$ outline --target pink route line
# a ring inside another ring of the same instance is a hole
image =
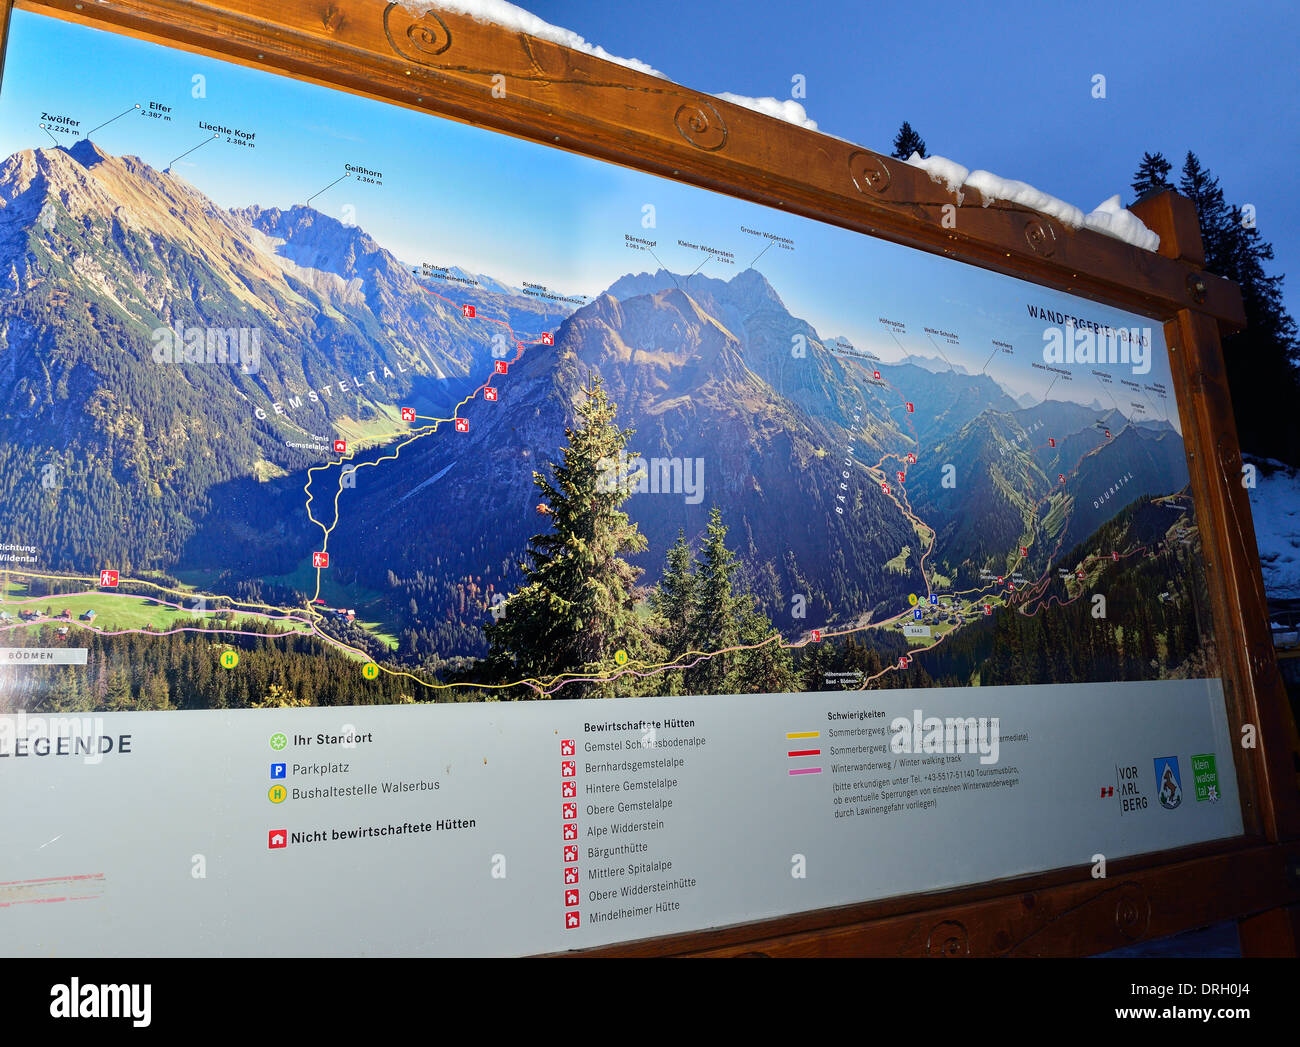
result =
[[[292,630],[284,632],[268,633],[230,629],[207,629],[192,627],[186,627],[163,631],[158,631],[139,629],[131,629],[112,631],[102,630],[79,622],[69,622],[79,628],[102,636],[141,635],[158,637],[175,635],[188,632],[211,635],[230,635],[256,637],[268,639],[277,639],[291,635],[306,635]],[[0,633],[30,626],[29,622],[20,622],[10,626],[0,627]],[[300,622],[305,625],[310,623]]]
[[[90,879],[103,879],[104,873],[82,874],[67,876],[50,877],[0,882],[0,887],[7,887],[31,884],[58,882],[67,882]]]
[[[80,592],[55,594],[5,602],[20,606],[32,603],[52,603],[87,596],[113,596],[121,598],[152,601],[159,605],[185,612],[191,612],[196,614],[219,613],[231,613],[273,621],[292,621],[307,625],[307,620],[292,617],[293,611],[278,616],[252,610],[246,610],[235,607],[214,609],[213,611],[201,611],[155,597],[125,592],[112,593],[98,589]],[[57,618],[42,619],[43,624],[61,620]],[[213,596],[219,599],[231,599],[224,596]],[[33,625],[31,621],[22,624]],[[143,632],[148,630],[137,630]]]

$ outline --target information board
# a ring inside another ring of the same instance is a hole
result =
[[[0,230],[6,288],[0,307],[0,778],[17,802],[0,811],[0,911],[6,952],[488,954],[576,949],[1081,865],[1242,835],[1243,825],[1198,521],[1162,325],[1145,317],[808,219],[542,145],[108,32],[14,11],[0,92]],[[52,76],[49,53],[94,55]]]

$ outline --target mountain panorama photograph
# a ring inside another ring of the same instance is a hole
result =
[[[270,707],[756,693],[1216,677],[1205,590],[1202,551],[1161,329],[1142,318],[764,208],[361,99],[345,100],[310,172],[288,129],[250,122],[323,90],[235,67],[245,110],[164,88],[168,56],[123,69],[126,95],[147,101],[91,138],[76,129],[40,143],[32,111],[88,111],[85,97],[30,99],[16,75],[0,95],[0,374],[0,631],[13,647],[86,649],[85,664],[2,666],[5,712]],[[1120,331],[1124,353],[1106,355],[1103,333]],[[405,161],[382,143],[420,141]],[[508,190],[523,169],[537,192]]]

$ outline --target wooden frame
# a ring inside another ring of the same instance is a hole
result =
[[[603,955],[923,955],[1092,953],[1220,919],[1241,918],[1243,948],[1250,952],[1296,955],[1300,922],[1300,808],[1288,739],[1286,699],[1274,654],[1219,337],[1245,323],[1238,287],[1203,271],[1203,252],[1193,205],[1172,191],[1139,202],[1133,209],[1162,239],[1154,254],[1084,229],[1072,231],[1053,218],[965,190],[955,229],[943,228],[943,208],[957,199],[924,172],[848,142],[811,132],[656,77],[465,16],[439,11],[417,17],[399,4],[364,0],[226,0],[221,4],[155,0],[0,0],[0,45],[13,6],[112,30],[488,128],[726,193],[1146,315],[1164,324],[1203,542],[1231,732],[1255,724],[1258,746],[1235,751],[1246,836],[1113,863],[1107,880],[1092,880],[1087,866],[923,896],[913,896],[596,949]],[[506,77],[506,98],[492,97],[494,75]]]

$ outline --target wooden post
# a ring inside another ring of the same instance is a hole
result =
[[[1300,954],[1300,906],[1287,906],[1273,909],[1257,915],[1241,919],[1238,924],[1241,947],[1243,956],[1267,958],[1293,958]]]
[[[1181,415],[1188,420],[1194,412],[1201,424],[1188,426],[1185,436],[1194,496],[1208,571],[1217,575],[1223,584],[1212,587],[1216,632],[1228,702],[1243,727],[1233,751],[1240,777],[1256,785],[1258,829],[1271,841],[1294,839],[1300,832],[1300,804],[1289,741],[1293,733],[1287,695],[1278,669],[1272,642],[1254,532],[1220,341],[1220,323],[1193,308],[1181,309],[1165,326]],[[1161,236],[1161,254],[1202,264],[1205,256],[1193,203],[1170,191],[1135,203],[1132,211]],[[1238,921],[1244,955],[1296,956],[1299,942],[1300,910],[1285,906]]]
[[[1272,841],[1300,837],[1300,798],[1295,789],[1291,754],[1285,742],[1289,738],[1287,698],[1274,653],[1249,504],[1219,336],[1221,327],[1230,330],[1236,325],[1216,321],[1193,307],[1182,309],[1165,326],[1181,417],[1198,421],[1185,435],[1195,501],[1208,570],[1224,584],[1212,586],[1216,631],[1224,675],[1229,704],[1240,712],[1243,734],[1235,748],[1237,767],[1259,783],[1261,831]],[[1161,237],[1161,253],[1191,262],[1205,257],[1192,201],[1170,191],[1139,201],[1132,210]]]

